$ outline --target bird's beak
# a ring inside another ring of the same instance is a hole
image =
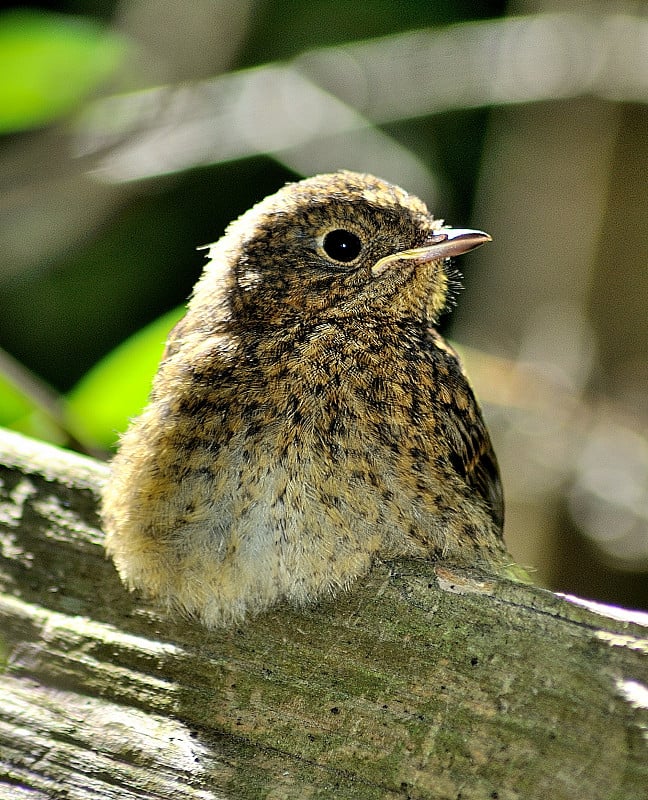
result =
[[[416,248],[391,254],[380,259],[372,268],[372,276],[377,277],[382,275],[391,264],[400,261],[414,261],[421,264],[437,261],[464,254],[475,248],[492,240],[491,236],[484,232],[476,230],[464,229],[443,228],[431,238],[430,243],[424,247]]]

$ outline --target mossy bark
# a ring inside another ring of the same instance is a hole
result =
[[[0,440],[0,645],[5,652],[0,684],[0,798],[202,798],[448,798],[636,800],[648,796],[648,632],[641,615],[572,602],[548,592],[499,578],[414,561],[380,564],[339,599],[300,611],[282,606],[234,630],[211,633],[186,620],[171,621],[124,590],[104,553],[96,507],[98,490],[107,473],[103,464],[4,432]]]

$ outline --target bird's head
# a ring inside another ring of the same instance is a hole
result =
[[[229,226],[225,236],[210,248],[210,261],[196,289],[193,303],[198,304],[220,296],[223,313],[243,324],[281,324],[335,317],[389,314],[392,319],[401,315],[434,323],[446,304],[450,280],[447,259],[466,252],[491,239],[480,231],[453,229],[431,215],[422,201],[393,185],[369,175],[340,171],[289,184],[265,199]]]

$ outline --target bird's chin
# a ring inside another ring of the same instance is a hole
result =
[[[377,287],[387,292],[398,290],[406,294],[411,293],[435,293],[440,287],[444,287],[447,282],[444,264],[440,261],[395,260],[375,275],[372,270],[372,283]]]
[[[352,299],[340,304],[337,308],[345,315],[380,315],[382,311],[388,313],[390,317],[419,318],[423,321],[433,323],[445,306],[448,278],[442,261],[419,263],[410,260],[398,260],[394,259],[386,269],[381,270],[378,276],[365,276],[364,285],[358,286]]]

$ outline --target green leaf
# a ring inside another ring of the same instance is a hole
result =
[[[7,427],[11,427],[14,422],[34,410],[35,406],[34,402],[11,381],[5,376],[0,373],[0,426]]]
[[[147,399],[153,378],[162,354],[166,338],[170,330],[185,313],[185,307],[180,307],[169,312],[135,334],[110,353],[89,371],[67,396],[67,410],[76,430],[85,438],[105,447],[114,447],[119,433],[125,430],[130,419],[141,411]]]
[[[53,415],[6,375],[0,373],[0,426],[23,433],[30,436],[62,445],[67,442],[67,435]]]
[[[42,12],[16,10],[0,16],[0,134],[32,128],[48,123],[74,110],[122,63],[127,50],[126,39],[88,19]]]

